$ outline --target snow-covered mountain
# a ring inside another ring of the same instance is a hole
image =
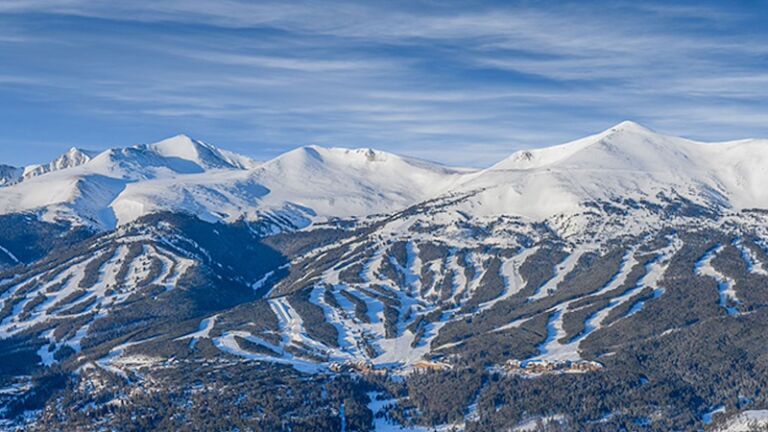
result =
[[[219,149],[209,144],[191,138],[182,134],[170,138],[144,147],[151,152],[166,158],[175,158],[193,162],[203,169],[251,169],[256,167],[258,163],[250,158],[227,151]]]
[[[184,136],[178,136],[155,144],[107,150],[81,165],[30,179],[0,192],[0,212],[4,214],[33,211],[38,212],[47,220],[63,219],[107,229],[157,211],[177,211],[195,214],[206,220],[235,220],[242,217],[255,219],[265,215],[294,228],[304,226],[318,218],[360,216],[398,210],[446,191],[448,187],[461,179],[465,171],[446,168],[440,165],[367,149],[354,150],[313,147],[305,147],[289,152],[261,165],[246,157],[227,152]]]
[[[557,146],[535,150],[520,151],[488,169],[474,175],[460,186],[464,190],[483,189],[482,193],[466,204],[465,210],[485,215],[514,214],[536,219],[583,211],[585,203],[600,201],[644,201],[664,205],[663,197],[680,196],[703,205],[736,209],[768,207],[768,192],[762,187],[768,180],[768,140],[747,140],[719,143],[702,143],[656,133],[633,122],[623,122],[599,134]]]
[[[75,167],[86,163],[98,154],[98,152],[84,150],[74,147],[68,151],[49,163],[42,165],[33,165],[25,167],[22,176],[24,180],[46,174],[52,172]]]
[[[96,152],[84,150],[73,147],[68,151],[49,163],[38,165],[32,165],[24,167],[15,167],[7,165],[0,165],[0,187],[12,185],[26,180],[35,177],[52,172],[74,167],[81,165],[89,161],[98,153]]]
[[[22,182],[0,190],[0,214],[36,211],[48,220],[64,219],[108,229],[148,214],[165,210],[192,213],[206,220],[269,219],[282,228],[297,228],[332,217],[359,217],[396,211],[424,201],[459,194],[473,195],[453,205],[456,209],[476,216],[514,215],[535,221],[583,212],[598,203],[664,205],[677,196],[696,204],[719,209],[768,208],[768,190],[762,186],[768,181],[768,140],[747,140],[719,143],[702,143],[659,134],[632,122],[623,122],[601,133],[558,146],[517,152],[486,170],[458,169],[369,149],[301,147],[262,164],[181,135],[154,144],[112,149],[97,155],[74,149],[47,165],[25,170]],[[10,185],[16,172],[10,168],[4,177]]]
[[[20,168],[3,171],[12,184],[0,189],[0,428],[39,430],[122,430],[127,422],[142,430],[198,426],[202,430],[346,430],[461,430],[532,430],[546,425],[558,430],[711,430],[715,423],[736,424],[768,407],[768,283],[768,140],[703,143],[659,134],[629,121],[598,134],[554,147],[517,152],[486,170],[457,169],[375,150],[301,147],[262,164],[184,136],[62,160],[40,175],[24,179]],[[76,226],[45,221],[68,220]]]

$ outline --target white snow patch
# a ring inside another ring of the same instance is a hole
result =
[[[568,274],[570,274],[578,263],[579,259],[588,249],[582,247],[575,250],[562,262],[556,266],[556,275],[541,286],[536,291],[530,298],[532,300],[537,300],[550,295],[555,291]]]
[[[723,248],[721,244],[706,252],[696,263],[694,269],[695,273],[700,276],[704,276],[714,278],[718,285],[719,304],[726,310],[728,315],[733,316],[738,315],[739,311],[733,304],[739,304],[740,302],[734,288],[735,282],[733,279],[724,275],[715,269],[712,265],[712,261]]]
[[[15,263],[20,263],[19,259],[10,251],[6,248],[1,245],[0,246],[0,252],[2,252],[7,256]]]
[[[214,315],[204,319],[200,322],[198,331],[189,334],[178,338],[175,340],[183,340],[190,339],[189,346],[190,349],[194,349],[199,339],[206,339],[210,338],[210,333],[214,326],[218,315]]]
[[[739,414],[727,422],[725,426],[718,431],[723,432],[749,432],[755,430],[754,427],[765,427],[768,423],[768,410],[748,410]]]

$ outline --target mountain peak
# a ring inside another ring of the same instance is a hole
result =
[[[164,157],[176,158],[193,162],[203,168],[242,168],[239,163],[235,163],[230,156],[213,146],[198,140],[192,138],[185,134],[179,134],[174,136],[150,145],[146,147]]]
[[[625,120],[597,134],[562,144],[536,149],[517,151],[506,159],[495,165],[491,169],[503,169],[523,170],[536,169],[556,164],[569,163],[566,161],[578,161],[582,164],[605,162],[605,152],[610,153],[612,158],[637,158],[645,160],[649,157],[642,153],[660,153],[659,148],[668,146],[673,140],[646,127],[633,121]],[[602,156],[597,155],[602,152]]]
[[[16,182],[20,180],[23,170],[22,168],[13,167],[8,165],[0,164],[0,187],[7,186]]]
[[[73,146],[64,154],[87,154],[92,153],[92,152],[78,148],[78,147]]]
[[[315,145],[308,145],[292,151],[290,151],[278,157],[279,159],[285,156],[290,157],[294,157],[297,155],[304,155],[318,161],[326,161],[329,159],[339,162],[346,161],[350,163],[369,162],[378,162],[397,157],[388,153],[370,148],[350,148],[326,147]]]
[[[151,147],[159,150],[176,151],[174,152],[185,151],[190,151],[197,147],[198,142],[185,134],[178,134],[149,145]]]
[[[76,147],[72,147],[66,152],[47,164],[29,166],[24,169],[23,179],[27,179],[49,173],[82,165],[93,159],[99,152],[84,150]]]
[[[613,126],[605,131],[604,133],[608,134],[620,132],[643,133],[654,133],[654,131],[640,124],[630,120],[625,120]]]

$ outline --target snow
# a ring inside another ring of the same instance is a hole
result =
[[[232,330],[211,341],[219,349],[248,360],[281,363],[312,372],[324,366],[291,354],[285,348],[302,345],[335,361],[365,358],[377,366],[406,370],[430,351],[433,338],[448,321],[466,318],[459,310],[474,294],[490,261],[492,246],[520,249],[517,255],[504,259],[499,270],[506,287],[499,297],[478,306],[480,312],[517,293],[525,283],[519,272],[520,265],[536,250],[536,246],[521,247],[499,228],[512,219],[527,224],[543,220],[556,231],[585,230],[588,210],[600,224],[609,219],[607,212],[584,203],[627,198],[657,203],[659,192],[674,197],[673,190],[694,202],[736,210],[743,207],[768,207],[768,193],[759,187],[768,178],[766,140],[707,144],[661,135],[633,123],[624,123],[599,134],[551,148],[519,152],[486,170],[462,170],[369,149],[301,147],[262,164],[181,135],[154,144],[112,149],[97,155],[78,156],[76,152],[54,164],[56,168],[0,190],[0,214],[27,211],[38,212],[45,220],[64,219],[108,229],[131,222],[148,213],[170,210],[194,214],[206,221],[275,220],[273,230],[304,228],[335,217],[374,216],[378,238],[362,260],[362,284],[341,284],[338,269],[327,270],[309,300],[323,309],[327,320],[339,330],[340,349],[330,347],[309,337],[304,322],[285,297],[267,299],[278,319],[282,340],[275,345],[254,334]],[[652,287],[654,299],[665,294],[658,282],[676,245],[658,252],[662,258],[649,264],[647,276],[625,293],[615,296],[606,307],[586,318],[584,333],[564,343],[563,316],[571,302],[562,302],[549,309],[548,337],[538,358],[579,360],[578,346],[584,337],[602,328],[609,313],[621,305],[628,307],[627,317],[641,312],[652,299],[628,304],[641,289]],[[153,257],[161,260],[164,268],[155,282],[171,290],[194,262],[156,246],[147,246],[130,265],[128,281],[143,281],[148,275],[140,268]],[[0,335],[12,334],[59,315],[51,306],[77,289],[85,263],[74,263],[51,282],[69,281],[34,310],[28,320],[2,322]],[[406,326],[440,307],[435,289],[422,291],[422,272],[453,275],[452,305],[434,322],[428,324],[416,348],[410,346],[416,337]],[[569,241],[569,256],[555,266],[555,276],[542,285],[529,299],[534,302],[555,292],[585,254],[598,249],[594,238],[575,242]],[[103,267],[98,285],[87,291],[99,313],[131,294],[106,295],[127,249],[123,246]],[[401,302],[401,318],[394,338],[385,338],[382,301],[364,291],[374,284],[391,289]],[[378,279],[381,264],[392,258],[384,252],[392,241],[406,241],[407,263],[395,266],[405,279],[406,287],[393,287],[391,281]],[[732,282],[711,267],[715,252],[699,261],[696,273],[718,279],[720,303],[732,314],[731,302],[738,301]],[[446,261],[421,262],[418,245],[439,235],[451,249]],[[611,282],[595,289],[599,295],[619,287],[638,260],[631,249]],[[367,303],[371,323],[356,320],[353,304],[338,294],[345,289]],[[182,337],[194,348],[198,340],[210,337],[216,316],[201,320],[199,330]],[[764,274],[763,266],[743,241],[735,242],[751,272]],[[653,219],[630,216],[618,230],[635,233],[652,226]],[[270,349],[275,355],[250,353],[236,344],[238,336]],[[476,234],[458,222],[470,219],[491,227],[478,243]],[[52,341],[56,349],[65,344],[77,347],[91,325],[87,323],[68,341]],[[395,213],[420,202],[434,207],[401,217]],[[327,305],[322,293],[329,284],[342,308]],[[15,307],[15,313],[46,287],[39,287]],[[254,290],[267,285],[272,272],[253,283]],[[43,362],[51,362],[55,349],[39,351]],[[417,222],[440,233],[411,230]],[[18,287],[9,287],[0,297],[6,301]],[[363,341],[368,341],[376,354],[365,353]],[[521,325],[520,320],[490,331]],[[470,279],[464,274],[467,267],[476,270]],[[0,256],[13,256],[0,245]],[[407,309],[413,312],[408,319],[403,318]],[[605,222],[597,231],[610,229]],[[312,252],[325,253],[330,247]]]
[[[14,184],[22,179],[24,169],[6,165],[0,164],[0,187],[3,187]]]
[[[449,169],[440,165],[368,149],[353,150],[332,148],[305,147],[289,152],[262,164],[182,135],[154,144],[112,149],[92,157],[78,159],[72,154],[69,168],[42,173],[0,191],[0,214],[39,211],[49,220],[63,219],[107,229],[130,222],[146,214],[170,209],[197,215],[206,220],[235,220],[242,217],[255,219],[272,214],[293,220],[297,227],[305,226],[319,218],[360,216],[395,211],[443,192],[452,184],[460,180],[466,171]]]
[[[114,250],[107,248],[100,248],[73,258],[37,276],[38,280],[45,276],[45,282],[36,284],[29,288],[0,325],[0,337],[8,337],[34,328],[38,325],[53,320],[70,319],[92,315],[90,319],[78,328],[73,335],[57,340],[51,330],[39,336],[48,343],[36,351],[44,366],[55,364],[54,355],[62,346],[69,346],[79,352],[81,342],[87,335],[92,323],[110,313],[111,308],[127,300],[135,291],[141,282],[146,282],[146,271],[137,269],[146,266],[147,259],[153,256],[160,257],[164,260],[164,270],[154,283],[174,287],[179,277],[192,264],[192,260],[161,252],[153,246],[144,246],[143,254],[130,261],[126,260],[131,239],[119,239]],[[80,287],[87,266],[94,260],[106,259],[98,270],[98,276],[92,286]],[[0,300],[4,305],[27,282],[23,282],[11,286],[0,295]],[[125,281],[117,282],[117,275],[124,266],[129,266],[128,276]],[[74,313],[69,313],[68,308],[87,303],[85,307]],[[33,300],[36,305],[23,315],[21,313]],[[61,302],[69,297],[66,304]],[[136,241],[144,241],[144,239],[132,239]],[[41,301],[36,300],[42,295]],[[74,293],[77,297],[71,298]]]
[[[736,316],[739,312],[737,308],[730,305],[740,303],[734,287],[736,282],[733,279],[724,275],[712,266],[712,261],[723,248],[722,244],[711,249],[695,263],[695,273],[700,276],[711,277],[718,283],[718,289],[719,303],[726,311],[729,316]]]
[[[725,427],[717,430],[724,432],[748,432],[755,430],[752,426],[763,426],[768,425],[768,410],[748,410],[739,414],[727,422]]]
[[[41,347],[37,352],[37,353],[41,360],[41,362],[44,366],[48,367],[52,365],[56,362],[54,355],[57,349],[50,350],[50,344],[46,344]],[[49,340],[53,339],[53,334],[55,330],[51,329],[40,336],[44,339]]]
[[[580,360],[581,356],[578,351],[579,345],[587,336],[603,327],[606,317],[617,307],[625,303],[647,286],[654,289],[654,293],[661,292],[657,285],[671,256],[682,246],[678,238],[672,237],[668,246],[659,251],[656,259],[646,264],[647,272],[634,287],[611,299],[607,306],[595,312],[586,319],[583,332],[564,344],[559,340],[567,336],[563,324],[563,314],[567,312],[571,304],[581,300],[581,297],[561,303],[554,307],[547,326],[548,332],[545,342],[539,347],[540,353],[531,360]],[[635,249],[633,248],[626,253],[619,270],[606,285],[600,288],[594,295],[602,295],[616,289],[624,284],[631,270],[638,262],[635,256]],[[639,311],[639,307],[634,311],[630,310],[628,316]]]
[[[453,290],[454,295],[467,288],[469,282],[466,277],[463,266],[459,262],[460,256],[453,251],[452,252],[447,263],[447,269],[452,272],[453,278],[454,283]]]
[[[441,327],[448,322],[452,314],[447,312],[437,322],[425,323],[423,335],[415,347],[411,346],[417,336],[406,328],[419,315],[426,314],[436,309],[434,305],[428,305],[423,296],[429,296],[430,292],[422,293],[420,289],[422,267],[427,266],[434,270],[440,266],[438,260],[427,263],[422,263],[414,241],[407,241],[406,246],[406,264],[402,267],[390,256],[384,253],[389,244],[376,244],[374,248],[363,253],[361,274],[364,282],[357,284],[345,284],[340,282],[338,276],[341,269],[329,269],[322,276],[323,283],[332,287],[331,293],[341,308],[335,308],[326,303],[323,294],[325,288],[320,284],[313,289],[309,300],[322,308],[328,321],[338,329],[341,350],[332,351],[333,356],[342,359],[366,359],[376,366],[396,370],[405,373],[426,354],[430,351],[430,343]],[[377,297],[368,293],[373,284],[385,289],[400,302],[399,317],[395,337],[386,338],[384,315],[385,304]],[[405,289],[393,286],[391,281],[379,278],[376,270],[384,259],[390,260],[404,277],[406,284]],[[344,290],[365,302],[370,322],[363,322],[357,318],[354,303],[339,293]],[[454,252],[447,261],[448,265],[453,265],[458,274],[463,274],[463,268],[457,264],[457,256]],[[411,318],[407,320],[402,319],[410,308],[412,312]],[[365,348],[367,343],[376,353],[371,355]],[[355,249],[356,245],[348,245],[349,249]]]
[[[178,338],[175,340],[190,340],[189,344],[189,348],[194,350],[200,338],[201,339],[210,339],[210,333],[214,326],[218,315],[215,315],[208,318],[201,320],[198,331],[189,334]]]
[[[368,406],[374,416],[374,426],[373,430],[376,432],[441,432],[458,431],[463,430],[463,424],[448,424],[429,427],[415,426],[402,426],[384,417],[385,409],[387,405],[397,403],[396,399],[383,399],[381,392],[369,392],[368,396],[371,401]]]
[[[714,408],[702,416],[702,422],[707,425],[711,424],[713,422],[715,414],[725,413],[726,411],[725,407],[721,405]]]
[[[185,135],[181,134],[148,146],[155,152],[163,157],[172,158],[176,158],[194,162],[201,167],[210,168],[225,168],[246,169],[254,167],[259,164],[250,158],[221,150],[209,144],[193,139]]]
[[[404,371],[408,371],[413,364],[421,359],[426,354],[430,352],[429,338],[414,348],[411,345],[416,336],[410,330],[406,330],[397,337],[392,339],[380,339],[378,343],[383,352],[382,354],[372,360],[374,364],[389,367],[395,366],[400,368]],[[437,332],[435,327],[441,327],[444,323],[432,324],[431,332],[434,336]]]
[[[659,134],[628,121],[601,133],[554,147],[519,152],[487,169],[476,171],[454,168],[370,149],[347,149],[312,146],[295,149],[263,164],[182,135],[153,144],[111,149],[97,155],[75,149],[50,164],[51,169],[0,190],[0,214],[36,211],[49,220],[63,219],[107,229],[132,221],[145,214],[163,210],[175,210],[195,214],[207,220],[259,219],[278,215],[292,221],[276,229],[295,229],[334,217],[355,217],[394,212],[427,200],[468,194],[468,198],[452,205],[455,209],[479,217],[511,215],[538,220],[585,212],[584,202],[609,201],[616,197],[659,203],[659,194],[674,197],[676,193],[698,204],[735,209],[768,207],[768,190],[762,186],[768,182],[768,140],[746,140],[707,144]],[[569,221],[578,225],[577,217]]]
[[[262,277],[251,285],[252,289],[255,291],[257,291],[264,287],[271,277],[275,274],[275,270],[265,273],[263,277]]]
[[[566,343],[558,342],[567,335],[563,326],[563,313],[568,310],[569,305],[581,299],[576,299],[562,303],[556,307],[547,324],[547,337],[544,343],[539,347],[540,353],[534,360],[577,360],[581,359],[578,348],[582,340],[601,326],[602,322],[612,308],[610,306],[588,317],[584,327],[584,332],[572,340]],[[632,268],[636,263],[633,255],[635,250],[630,250],[624,259],[620,269],[605,286],[594,294],[599,295],[615,289],[623,284]]]
[[[553,415],[555,416],[538,417],[529,419],[518,425],[511,430],[514,432],[534,432],[538,430],[540,425],[546,425],[552,423],[558,423],[562,422],[566,417],[562,415]]]
[[[422,262],[419,253],[418,246],[413,242],[408,242],[406,246],[407,258],[407,264],[400,270],[404,272],[406,288],[407,287],[414,291],[418,291],[421,287],[421,274]]]
[[[766,141],[754,140],[707,144],[659,134],[630,122],[625,122],[599,134],[555,147],[519,152],[499,164],[478,173],[469,174],[456,191],[481,190],[479,194],[457,207],[475,216],[484,215],[512,214],[535,220],[550,218],[560,214],[572,215],[586,210],[582,203],[599,199],[606,201],[616,197],[659,203],[658,193],[674,196],[676,192],[697,203],[734,208],[765,207],[768,202],[768,193],[762,186],[768,179],[768,172],[763,168],[768,157]],[[749,156],[754,151],[755,159]]]
[[[519,271],[520,266],[532,255],[537,251],[537,248],[530,248],[524,250],[513,257],[505,260],[500,269],[500,273],[504,282],[505,288],[504,292],[498,297],[479,306],[478,310],[480,311],[488,309],[500,301],[507,299],[521,290],[525,286],[525,282]]]
[[[24,181],[25,180],[52,172],[75,167],[86,163],[98,154],[97,152],[79,149],[73,146],[70,150],[49,163],[42,165],[34,165],[25,167],[22,176]]]
[[[92,320],[79,328],[73,337],[65,342],[67,346],[71,347],[73,349],[78,352],[81,350],[81,344],[82,340],[86,337],[91,324],[95,320]]]
[[[274,299],[270,299],[269,304],[278,319],[278,325],[283,336],[283,344],[287,345],[293,342],[297,342],[305,345],[323,350],[328,348],[311,338],[306,334],[303,321],[296,310],[291,306],[286,297],[281,297]]]
[[[749,247],[744,246],[743,239],[739,238],[733,241],[733,245],[739,250],[742,257],[750,273],[764,276],[768,276],[768,271],[764,268],[763,263],[758,260],[754,253]]]
[[[314,304],[322,308],[328,322],[332,323],[339,333],[338,341],[342,351],[351,358],[362,355],[355,338],[360,336],[361,329],[353,324],[349,317],[349,312],[345,312],[345,317],[337,310],[326,303],[322,295],[322,289],[316,288],[311,292],[310,301]],[[344,301],[349,302],[345,297],[338,296],[334,293],[333,295],[340,304]]]
[[[221,351],[252,361],[257,361],[287,365],[294,367],[297,371],[305,373],[318,373],[324,370],[323,366],[305,360],[299,359],[275,346],[246,332],[233,332],[227,331],[220,337],[214,339],[213,344]],[[236,336],[264,346],[272,350],[280,353],[281,357],[252,353],[241,348],[237,342]]]
[[[152,252],[154,257],[161,260],[163,264],[163,269],[161,275],[155,280],[150,283],[164,286],[168,292],[169,291],[176,287],[182,276],[196,263],[191,259],[165,253],[160,251],[160,249],[153,246],[149,248]]]
[[[586,252],[586,248],[581,248],[574,251],[562,262],[555,267],[555,276],[540,287],[538,287],[535,293],[531,296],[531,300],[536,300],[547,296],[557,289],[557,288],[567,275],[571,273],[578,263],[580,257]]]
[[[0,246],[0,251],[13,261],[15,263],[20,263],[20,262],[16,256],[10,251],[6,248],[1,245]]]
[[[459,284],[457,287],[456,293],[454,295],[454,300],[459,301],[464,301],[471,297],[481,282],[485,269],[483,268],[482,261],[477,253],[471,252],[466,255],[463,263],[456,262],[454,268],[457,272]],[[463,267],[475,269],[472,279],[468,280],[466,278]]]
[[[96,361],[96,365],[106,371],[110,372],[123,378],[128,380],[128,375],[123,368],[131,364],[145,364],[153,362],[149,358],[141,356],[134,356],[126,358],[123,357],[127,349],[133,346],[152,341],[157,337],[152,337],[144,340],[127,342],[116,346],[110,350],[107,354]]]
[[[339,361],[348,360],[352,358],[349,354],[337,349],[330,348],[321,343],[310,338],[306,333],[302,319],[289,303],[285,297],[281,297],[268,300],[270,306],[278,319],[279,333],[282,337],[280,344],[276,345],[246,331],[231,330],[212,340],[215,347],[224,352],[247,360],[288,365],[303,373],[318,373],[326,370],[326,365],[294,355],[285,348],[292,346],[307,347],[319,354],[323,354],[328,356],[329,361]],[[237,341],[238,337],[265,347],[275,355],[250,352],[240,347]],[[185,337],[198,337],[203,334],[207,337],[211,321],[201,323],[201,330]]]

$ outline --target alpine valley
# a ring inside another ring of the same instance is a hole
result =
[[[169,431],[636,431],[742,431],[768,424],[768,184],[768,139],[702,143],[658,133],[626,121],[601,133],[558,146],[518,152],[484,170],[455,168],[369,149],[302,147],[262,163],[181,135],[156,143],[95,152],[73,149],[52,162],[30,167],[0,167],[0,430]]]

